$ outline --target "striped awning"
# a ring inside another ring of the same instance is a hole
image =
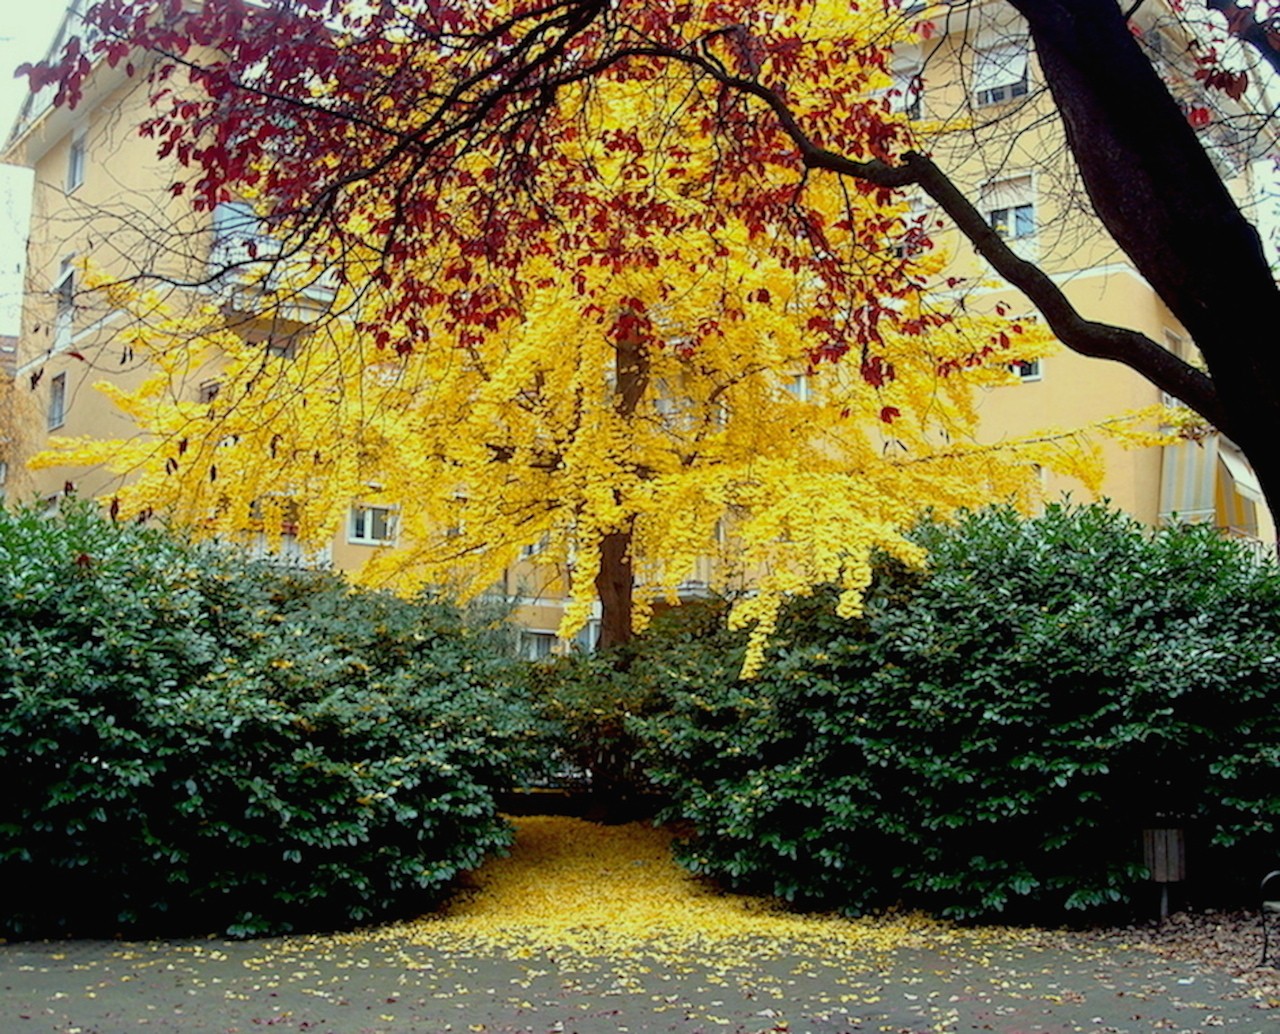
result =
[[[1222,438],[1219,443],[1218,457],[1234,484],[1235,491],[1246,499],[1255,503],[1263,503],[1264,500],[1258,477],[1242,452],[1233,442]]]
[[[1211,522],[1228,532],[1246,537],[1256,536],[1258,525],[1258,506],[1265,503],[1258,478],[1242,451],[1230,440],[1216,433],[1196,442],[1185,442],[1163,447],[1161,497],[1159,517],[1162,523],[1188,523]]]
[[[1212,434],[1199,441],[1185,441],[1163,447],[1160,508],[1159,516],[1162,523],[1188,523],[1211,522],[1215,519],[1215,485],[1218,467],[1219,435]]]

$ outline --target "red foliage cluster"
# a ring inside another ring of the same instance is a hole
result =
[[[98,59],[150,77],[153,113],[140,129],[184,170],[172,189],[204,212],[242,193],[271,199],[272,230],[293,249],[320,249],[335,264],[364,255],[361,276],[392,299],[368,331],[377,345],[403,351],[429,333],[451,333],[465,346],[517,312],[531,258],[545,259],[591,303],[592,268],[606,276],[633,267],[718,260],[714,233],[735,219],[784,266],[823,286],[821,312],[810,322],[815,362],[860,350],[863,374],[874,385],[892,377],[872,354],[898,309],[885,301],[917,289],[902,262],[866,266],[834,251],[825,214],[806,201],[805,159],[780,121],[779,109],[805,97],[805,133],[817,144],[856,158],[892,159],[902,145],[903,124],[866,93],[869,74],[886,66],[886,52],[850,39],[849,48],[812,46],[785,17],[800,0],[783,0],[762,11],[753,0],[527,0],[494,4],[425,0],[417,5],[350,4],[343,0],[207,0],[192,10],[180,0],[100,0],[86,18],[100,33],[86,51],[73,39],[57,63],[27,69],[33,85],[58,82],[60,103],[78,102]],[[606,82],[645,84],[664,97],[672,126],[697,124],[701,139],[674,133],[658,147],[643,127],[593,125],[585,114],[592,91]],[[883,248],[887,227],[873,220],[861,225],[853,209],[844,228],[864,253]],[[610,177],[577,146],[589,137],[620,171]],[[694,234],[711,242],[699,261],[684,243]],[[928,234],[916,227],[909,248],[927,248]]]

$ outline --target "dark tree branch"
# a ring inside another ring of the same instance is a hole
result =
[[[1025,294],[1042,313],[1051,330],[1066,347],[1086,356],[1122,362],[1196,411],[1228,434],[1233,420],[1219,398],[1212,379],[1142,333],[1129,329],[1085,319],[1043,269],[1019,257],[989,224],[976,207],[932,160],[917,152],[907,152],[898,166],[878,159],[858,161],[817,145],[810,139],[781,95],[758,81],[732,76],[700,55],[648,47],[642,53],[690,63],[729,88],[759,99],[773,112],[785,134],[794,142],[806,167],[823,170],[893,188],[918,184],[951,218],[962,233],[997,272]]]
[[[951,218],[981,256],[987,260],[998,273],[1019,290],[1040,310],[1056,337],[1069,348],[1083,355],[1121,362],[1144,376],[1159,388],[1181,400],[1219,428],[1227,431],[1232,420],[1218,397],[1212,379],[1142,333],[1122,327],[1084,319],[1052,278],[1036,265],[1018,256],[991,226],[976,207],[928,157],[910,151],[904,157],[905,167],[913,171],[913,179]]]

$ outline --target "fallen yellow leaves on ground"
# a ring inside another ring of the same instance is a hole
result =
[[[441,913],[378,929],[373,935],[438,946],[455,945],[461,951],[497,951],[518,957],[554,951],[563,963],[565,956],[624,958],[642,956],[669,963],[682,956],[739,949],[755,958],[802,955],[832,961],[881,955],[904,947],[980,951],[985,944],[1009,942],[1011,932],[1005,928],[964,929],[914,912],[853,919],[831,914],[805,914],[788,911],[774,900],[726,893],[680,869],[671,858],[671,832],[644,824],[602,825],[568,817],[535,816],[516,819],[517,841],[509,857],[492,860],[474,874],[470,886]]]

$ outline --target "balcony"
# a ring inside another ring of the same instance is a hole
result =
[[[268,309],[275,315],[303,323],[312,321],[332,304],[339,286],[337,267],[317,265],[304,256],[284,252],[280,240],[268,233],[263,222],[248,203],[228,202],[218,205],[213,216],[213,238],[207,262],[208,284],[236,311],[257,313]]]

